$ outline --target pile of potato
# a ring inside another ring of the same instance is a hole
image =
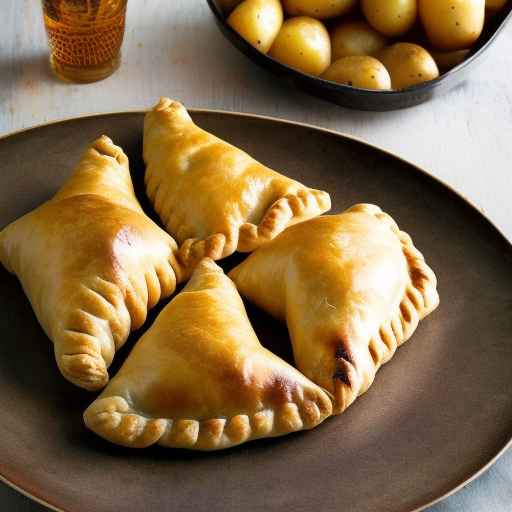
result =
[[[504,6],[507,0],[219,0],[227,15],[229,25],[259,51],[294,69],[335,82],[359,88],[379,90],[402,89],[437,78],[440,70],[445,71],[461,63],[482,32],[486,18]]]

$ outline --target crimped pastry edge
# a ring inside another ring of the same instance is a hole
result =
[[[420,321],[437,308],[439,304],[439,296],[437,292],[437,279],[432,269],[428,266],[422,253],[415,247],[411,238],[408,234],[400,230],[394,219],[375,205],[369,204],[356,204],[343,213],[362,212],[373,215],[379,220],[387,224],[400,241],[409,269],[410,280],[406,287],[405,293],[398,308],[392,316],[390,320],[381,325],[374,336],[368,341],[368,349],[375,365],[375,370],[369,383],[363,387],[357,370],[351,362],[342,357],[337,357],[337,367],[344,371],[350,384],[345,383],[342,379],[334,378],[334,414],[340,414],[355,401],[357,397],[367,391],[373,382],[379,368],[391,359],[399,346],[406,342],[413,335]]]
[[[79,387],[91,391],[102,389],[109,381],[108,368],[117,350],[123,345],[131,331],[137,329],[145,321],[149,305],[145,303],[143,315],[135,306],[127,303],[127,297],[124,297],[124,307],[130,319],[130,328],[122,340],[114,340],[111,331],[109,336],[107,351],[102,345],[102,340],[96,335],[92,334],[85,329],[75,329],[73,325],[62,325],[54,340],[55,358],[61,374],[68,380]],[[98,156],[114,160],[117,165],[128,168],[128,158],[121,147],[116,145],[108,136],[102,135],[89,144],[87,151],[91,151]],[[167,262],[173,275],[171,279],[174,283],[173,288],[190,274],[193,269],[184,267],[177,259],[178,253],[170,246],[170,254]],[[87,315],[100,324],[110,324],[109,318],[104,318],[86,310],[76,310],[77,315]],[[87,291],[97,294],[99,299],[109,306],[117,307],[103,294],[99,293],[97,287],[84,285]],[[130,279],[126,285],[131,299],[144,302],[142,297],[139,297]],[[98,278],[115,288],[121,296],[126,295],[117,284]],[[152,272],[156,275],[160,288],[160,294],[163,287],[157,269],[153,267]],[[132,209],[138,214],[146,216],[141,207]],[[56,198],[50,200],[54,200],[56,204],[69,198]],[[14,272],[7,264],[3,257],[2,261],[9,272]],[[144,276],[149,293],[148,272]],[[0,234],[0,239],[9,227],[8,225]],[[120,207],[128,208],[124,203],[118,203]],[[159,301],[165,296],[159,295]],[[163,231],[164,236],[170,236]]]
[[[237,251],[244,253],[251,252],[273,239],[288,227],[292,225],[323,214],[331,208],[330,194],[317,190],[305,188],[294,194],[287,194],[273,203],[267,210],[259,224],[246,222],[228,234],[218,233],[211,235],[205,239],[190,238],[184,241],[179,250],[178,257],[184,266],[190,266],[205,256],[217,260],[227,257]]]
[[[331,200],[328,192],[312,189],[304,186],[295,193],[286,194],[269,206],[258,224],[247,222],[232,228],[228,233],[214,233],[205,238],[189,238],[180,245],[178,256],[179,261],[186,267],[190,267],[194,265],[204,257],[208,257],[216,261],[231,255],[236,251],[243,252],[251,252],[274,238],[286,228],[296,223],[321,215],[331,209]],[[149,111],[162,112],[186,108],[179,102],[166,97],[161,97],[158,103]],[[151,195],[148,191],[150,179],[146,172],[146,192],[154,208],[156,193]],[[156,211],[167,228],[168,220],[161,217],[161,212]],[[155,187],[155,192],[159,187],[159,183]]]
[[[224,449],[257,439],[284,435],[290,433],[314,428],[332,414],[332,402],[324,391],[319,388],[314,400],[305,399],[302,403],[289,402],[281,405],[277,410],[266,408],[251,415],[239,414],[229,418],[215,418],[204,420],[197,420],[190,418],[151,418],[143,415],[133,409],[125,398],[118,396],[100,398],[93,402],[84,413],[84,421],[87,427],[98,435],[114,443],[133,448],[143,448],[156,444],[171,448],[185,448],[206,451]]]

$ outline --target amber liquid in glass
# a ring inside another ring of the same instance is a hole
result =
[[[50,48],[50,62],[52,69],[57,76],[63,79],[75,82],[92,82],[106,78],[110,75],[119,67],[120,59],[120,50],[124,34],[127,0],[43,0],[44,21]]]

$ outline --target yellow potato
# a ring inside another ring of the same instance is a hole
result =
[[[410,43],[397,43],[384,49],[377,54],[376,58],[381,61],[388,71],[391,77],[392,85],[393,89],[403,89],[424,82],[435,79],[439,76],[439,70],[432,56],[423,47]]]
[[[441,50],[458,50],[467,48],[473,45],[480,35],[484,26],[485,14],[485,0],[419,0],[419,13],[428,38],[432,45]]]
[[[411,29],[415,22],[417,17],[417,0],[361,0],[361,6],[364,14],[370,25],[382,34],[389,37],[394,37],[402,35]]]
[[[353,22],[342,22],[335,26],[331,33],[332,60],[336,60],[342,57],[353,56],[370,56],[381,50],[386,44],[386,38],[383,36],[364,21],[357,21]]]
[[[228,24],[253,46],[263,53],[267,53],[272,45],[283,23],[283,12],[279,0],[245,0],[238,5],[228,18]]]
[[[447,71],[453,68],[461,63],[465,60],[467,56],[471,49],[464,49],[462,50],[458,50],[446,52],[434,50],[430,52],[437,64],[439,69],[442,71]]]
[[[282,0],[283,5],[285,12],[291,16],[309,16],[318,19],[325,19],[343,15],[348,12],[357,4],[357,0]]]
[[[336,60],[321,77],[327,80],[360,88],[380,90],[387,90],[391,89],[391,79],[389,74],[383,64],[373,57],[367,56],[349,56]]]
[[[319,21],[309,17],[302,16],[298,17],[290,18],[284,22],[280,31],[269,53],[274,59],[295,69],[316,76],[322,74],[330,64],[331,60],[331,47],[329,35],[324,25]]]
[[[508,0],[485,0],[486,8],[490,10],[491,11],[495,11],[500,9],[505,6]]]

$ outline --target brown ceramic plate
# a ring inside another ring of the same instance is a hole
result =
[[[438,275],[442,306],[419,327],[413,339],[379,373],[372,389],[343,415],[329,420],[314,431],[249,444],[227,451],[207,454],[159,449],[132,451],[112,446],[85,430],[80,415],[94,397],[68,383],[58,374],[49,341],[45,338],[16,279],[0,269],[0,419],[0,476],[20,490],[60,510],[98,512],[175,510],[180,512],[307,511],[407,512],[420,510],[473,478],[501,453],[512,437],[512,313],[512,250],[508,242],[481,214],[452,191],[412,165],[364,143],[331,132],[270,119],[197,110],[193,116],[199,124],[253,153],[266,163],[310,185],[331,191],[335,212],[358,202],[376,202],[396,218],[402,228],[410,232]],[[130,155],[132,171],[141,199],[143,167],[140,160],[142,113],[124,113],[70,120],[22,132],[0,140],[0,228],[45,200],[60,186],[88,141],[106,132]],[[250,308],[250,316],[262,342],[286,358],[291,357],[286,330],[261,312]],[[122,350],[113,372],[128,352],[137,334]]]

